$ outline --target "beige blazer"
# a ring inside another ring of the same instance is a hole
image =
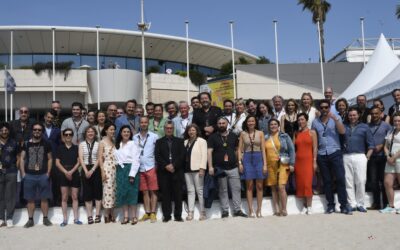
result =
[[[206,170],[207,164],[207,143],[205,139],[198,137],[195,142],[192,149],[191,158],[191,170],[196,171],[200,169],[202,169]],[[185,140],[184,142],[185,148],[188,143],[188,140]]]

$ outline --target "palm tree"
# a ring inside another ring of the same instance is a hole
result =
[[[326,15],[329,11],[331,7],[331,4],[324,0],[298,0],[298,5],[303,5],[303,11],[306,10],[310,11],[312,14],[312,22],[316,24],[320,20],[319,25],[321,36],[322,58],[319,59],[323,62],[325,62],[324,47],[324,29],[323,25],[326,20]]]
[[[399,20],[400,18],[400,4],[396,5],[396,16]]]

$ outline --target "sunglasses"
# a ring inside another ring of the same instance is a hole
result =
[[[329,109],[331,107],[327,106],[320,106],[320,109]]]
[[[67,133],[63,135],[66,137],[72,137],[74,135],[71,133]]]
[[[41,132],[43,130],[41,129],[33,129],[33,131],[37,132]]]
[[[22,114],[28,114],[28,110],[20,110],[19,113]]]

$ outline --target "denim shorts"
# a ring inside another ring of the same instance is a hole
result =
[[[36,175],[27,174],[24,176],[23,183],[24,187],[23,191],[23,195],[24,199],[28,201],[32,201],[38,199],[49,199],[52,197],[50,181],[48,176],[46,175],[48,174]]]

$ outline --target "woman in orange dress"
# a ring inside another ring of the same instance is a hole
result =
[[[308,115],[305,113],[300,113],[297,117],[298,127],[299,125],[299,131],[295,135],[294,143],[296,150],[295,170],[296,186],[296,196],[300,198],[304,198],[304,206],[302,212],[304,214],[312,215],[312,199],[313,193],[312,186],[313,176],[317,166],[316,160],[317,154],[317,145],[318,145],[316,132],[314,130],[310,130],[307,125],[308,121]]]

